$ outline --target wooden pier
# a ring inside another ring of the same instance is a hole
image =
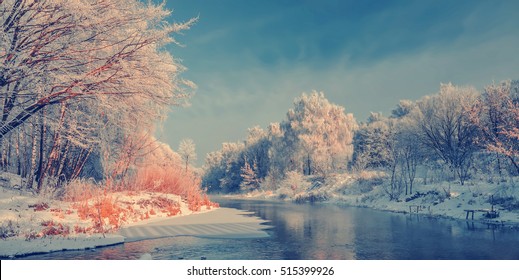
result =
[[[485,216],[490,219],[499,217],[499,212],[494,210],[495,209],[468,209],[464,210],[466,213],[466,219],[470,218],[469,217],[469,214],[471,214],[471,219],[474,220],[474,213],[477,212],[481,212],[485,213]]]

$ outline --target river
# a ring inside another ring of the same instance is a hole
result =
[[[28,256],[23,259],[137,259],[145,253],[150,253],[154,259],[315,259],[427,259],[519,259],[519,230],[508,227],[488,225],[475,222],[378,211],[370,209],[324,204],[299,204],[271,201],[239,200],[216,198],[222,207],[230,207],[254,212],[257,216],[270,221],[271,229],[267,230],[270,237],[247,239],[212,239],[183,236],[134,242],[92,250],[55,252],[48,254]]]

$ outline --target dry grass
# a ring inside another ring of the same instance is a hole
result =
[[[97,185],[91,180],[77,179],[70,182],[65,186],[65,190],[63,200],[69,202],[76,202],[88,200],[94,197],[98,196],[103,192],[101,187]]]
[[[155,167],[144,167],[138,170],[134,180],[135,184],[132,190],[141,191],[148,191],[172,194],[181,196],[188,204],[191,211],[200,211],[204,206],[208,208],[214,207],[218,207],[218,204],[209,201],[207,195],[202,192],[200,188],[201,178],[189,169],[187,171],[179,166],[164,166],[159,168]]]
[[[188,204],[189,210],[196,211],[218,207],[218,204],[211,202],[207,196],[200,188],[200,177],[191,170],[187,170],[176,164],[169,163],[161,165],[151,164],[140,167],[133,175],[121,180],[120,184],[116,184],[112,181],[109,187],[98,185],[91,181],[78,179],[67,184],[62,199],[70,203],[81,220],[91,221],[92,227],[74,227],[73,231],[77,233],[102,233],[116,231],[123,224],[147,219],[160,213],[170,216],[181,214],[181,208],[179,202],[169,198],[168,194],[180,196],[181,200]],[[138,196],[145,193],[149,194],[148,198],[135,201],[118,201],[119,192],[126,194]],[[63,215],[63,212],[55,211],[55,216]],[[124,184],[121,182],[133,182],[132,184]]]

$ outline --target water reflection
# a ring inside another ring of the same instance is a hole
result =
[[[464,221],[458,221],[415,215],[407,215],[384,212],[367,209],[320,204],[311,205],[276,202],[217,199],[222,206],[248,210],[269,221],[273,228],[267,231],[271,237],[256,239],[207,239],[185,236],[135,242],[89,251],[60,252],[27,257],[37,259],[138,259],[143,253],[150,253],[154,259],[344,259],[519,259],[519,231],[505,228]]]

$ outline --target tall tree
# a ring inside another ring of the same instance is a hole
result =
[[[345,114],[343,107],[331,103],[325,98],[324,93],[314,91],[310,94],[303,94],[294,101],[294,109],[289,110],[286,121],[281,124],[284,131],[284,138],[288,142],[298,146],[300,153],[289,155],[293,157],[294,161],[298,161],[302,163],[304,174],[325,174],[331,170],[347,166],[351,160],[353,152],[353,132],[357,128],[357,124],[352,114]]]
[[[502,155],[506,157],[514,167],[519,175],[519,99],[517,99],[517,94],[519,90],[519,82],[507,81],[500,84],[494,84],[487,86],[471,112],[471,119],[475,125],[479,128],[481,134],[478,140],[489,152],[493,152]]]
[[[54,104],[76,101],[82,99],[92,99],[118,112],[131,111],[135,117],[141,117],[141,108],[155,104],[159,115],[165,109],[165,105],[177,103],[188,95],[182,88],[183,81],[176,78],[182,68],[162,47],[173,40],[169,35],[188,28],[192,21],[185,24],[166,24],[163,19],[170,13],[161,6],[142,3],[136,0],[111,0],[105,1],[83,0],[74,1],[58,0],[5,0],[0,3],[0,21],[2,30],[0,44],[0,89],[2,100],[2,115],[0,121],[0,140],[40,110]]]
[[[252,166],[248,163],[247,159],[244,160],[244,165],[241,169],[241,173],[240,176],[242,177],[242,181],[240,185],[241,190],[244,191],[249,191],[257,189],[260,187],[260,181],[257,175],[257,168],[258,170],[255,160]]]
[[[151,133],[155,122],[163,117],[170,106],[184,104],[190,95],[189,89],[195,85],[178,77],[184,69],[165,49],[167,43],[177,43],[171,36],[179,31],[188,29],[194,20],[183,23],[170,24],[164,20],[171,13],[164,9],[164,4],[156,5],[135,0],[108,0],[104,1],[88,0],[1,0],[0,5],[0,126],[0,144],[6,152],[16,149],[19,174],[37,170],[36,178],[39,189],[46,177],[59,177],[68,180],[79,175],[83,166],[92,153],[103,159],[104,167],[115,166],[128,152],[128,139],[135,139],[142,135]],[[20,137],[11,137],[15,130],[40,136],[39,141],[29,142]],[[27,132],[31,123],[38,123],[39,131]],[[16,145],[11,141],[18,138],[25,141],[17,141]],[[38,115],[38,120],[32,117]]]
[[[358,130],[355,131],[354,140],[354,150],[353,157],[354,167],[358,170],[362,170],[365,168],[381,168],[385,167],[390,163],[391,159],[390,151],[391,145],[390,141],[392,140],[391,135],[393,132],[391,126],[391,120],[378,114],[372,113],[370,117],[369,117],[367,122],[360,125]]]
[[[446,163],[449,167],[458,177],[462,186],[468,177],[469,169],[472,163],[472,155],[478,148],[475,142],[477,135],[477,127],[469,120],[469,113],[476,102],[478,93],[473,87],[460,87],[449,84],[441,84],[440,91],[437,95],[424,97],[417,104],[419,109],[417,117],[420,134],[422,143],[431,150],[434,154]]]

